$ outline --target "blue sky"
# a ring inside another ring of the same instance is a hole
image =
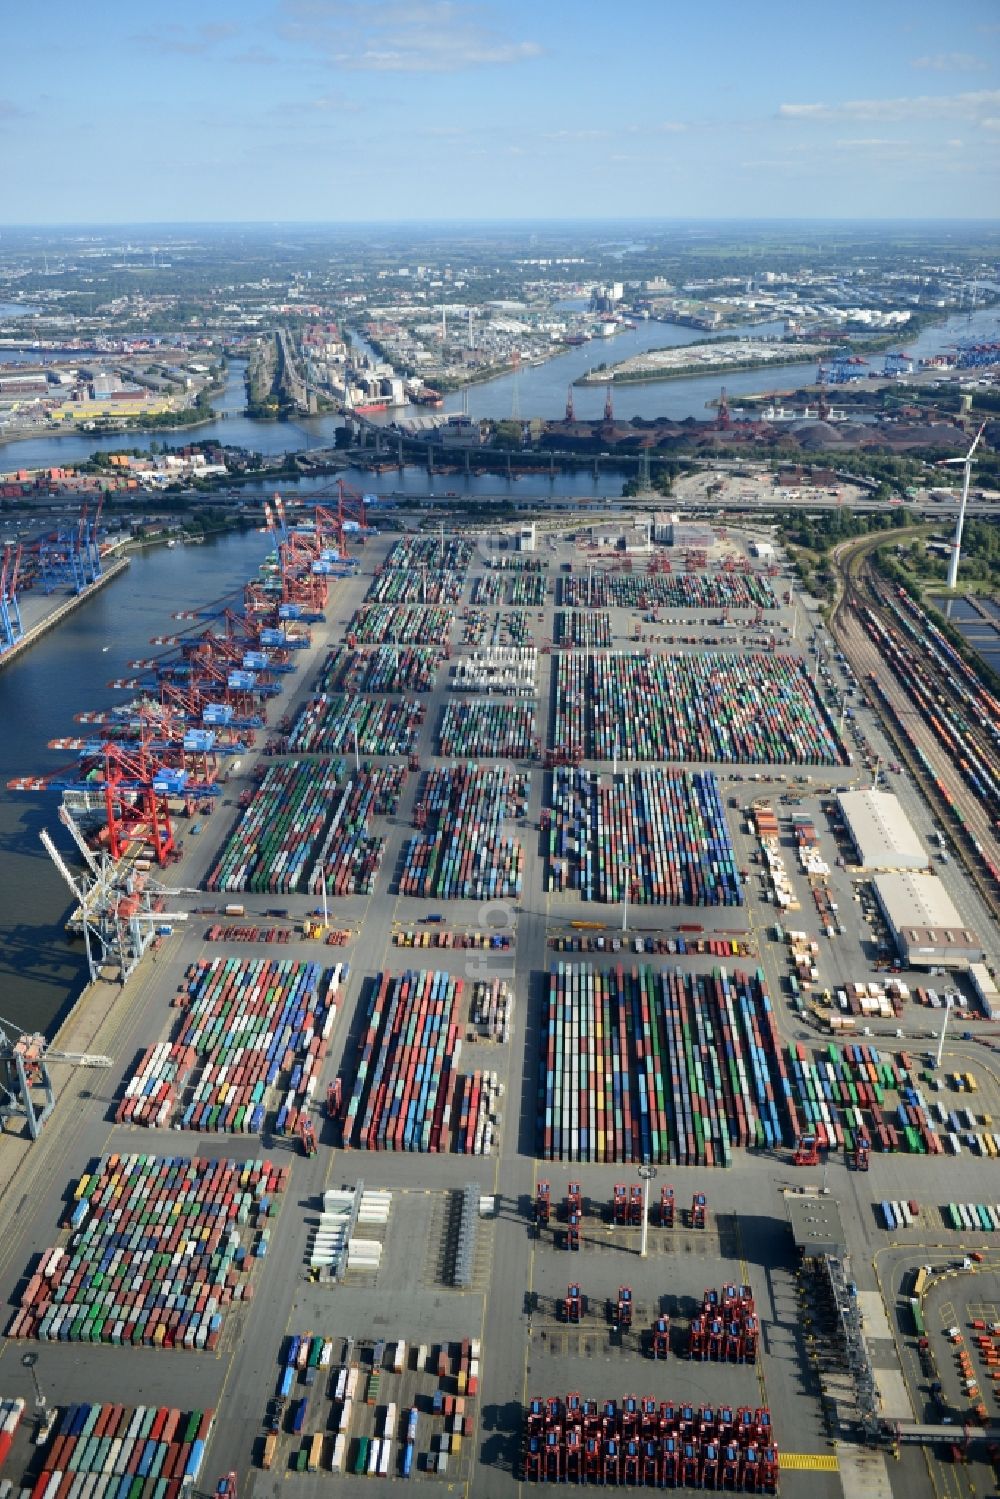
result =
[[[505,0],[129,0],[53,0],[4,6],[0,107],[0,223],[610,217],[997,217],[1000,205],[1000,4],[992,0],[842,0],[832,6],[782,0]]]

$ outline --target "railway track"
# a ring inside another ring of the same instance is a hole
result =
[[[994,716],[975,702],[929,648],[914,656],[909,678],[899,675],[905,664],[906,648],[896,654],[896,671],[872,638],[872,630],[886,632],[882,638],[890,648],[907,639],[894,610],[894,601],[870,574],[870,555],[888,539],[885,532],[843,545],[833,556],[840,586],[830,620],[831,631],[859,678],[874,687],[873,698],[888,738],[937,818],[953,837],[961,864],[994,920],[1000,922],[1000,841],[994,819],[995,790],[1000,773]],[[939,707],[949,726],[958,724],[969,759],[952,745],[952,753],[933,730],[927,704]],[[968,781],[970,759],[976,767],[979,792]]]

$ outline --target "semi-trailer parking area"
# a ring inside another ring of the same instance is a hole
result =
[[[288,1335],[307,1332],[360,1345],[402,1338],[410,1348],[480,1339],[483,1376],[471,1411],[477,1427],[448,1473],[419,1480],[460,1486],[475,1497],[513,1494],[520,1479],[526,1403],[535,1395],[605,1399],[650,1395],[661,1401],[771,1408],[782,1465],[782,1492],[794,1496],[928,1491],[925,1460],[912,1452],[857,1479],[852,1448],[833,1448],[824,1420],[816,1350],[806,1329],[781,1187],[823,1182],[825,1170],[797,1171],[786,1150],[737,1154],[732,1170],[661,1165],[650,1192],[655,1209],[661,1184],[673,1184],[679,1213],[698,1190],[707,1196],[708,1228],[649,1229],[649,1257],[639,1258],[637,1230],[616,1228],[585,1212],[579,1252],[557,1247],[561,1203],[572,1180],[593,1203],[610,1204],[616,1183],[638,1184],[636,1168],[537,1159],[538,1019],[555,936],[572,932],[621,942],[615,961],[694,973],[763,967],[783,1038],[819,1041],[783,995],[784,949],[769,932],[779,912],[751,880],[747,905],[725,907],[607,903],[547,892],[543,811],[551,812],[551,772],[534,756],[511,767],[529,773],[524,810],[503,825],[525,854],[520,894],[474,900],[423,898],[397,893],[428,771],[454,763],[434,756],[445,707],[467,697],[455,689],[455,664],[475,648],[461,643],[472,578],[490,576],[486,544],[476,548],[449,633],[451,656],[438,669],[415,746],[420,769],[408,769],[395,812],[372,818],[372,830],[387,841],[371,894],[330,898],[330,925],[350,935],[338,948],[301,937],[302,919],[322,906],[318,894],[205,894],[190,905],[243,904],[242,925],[289,929],[289,943],[205,942],[219,915],[191,916],[143,965],[88,1047],[114,1057],[110,1074],[58,1073],[61,1104],[4,1201],[0,1290],[9,1308],[65,1210],[67,1187],[106,1152],[271,1160],[292,1170],[265,1256],[254,1265],[254,1300],[231,1307],[216,1353],[5,1341],[0,1355],[0,1392],[35,1397],[23,1353],[37,1352],[36,1375],[49,1401],[95,1399],[217,1409],[201,1487],[237,1470],[241,1494],[276,1495],[280,1484],[347,1492],[361,1479],[287,1471],[294,1435],[269,1471],[259,1468],[267,1402],[276,1392]],[[220,1135],[114,1124],[114,1115],[138,1053],[169,1035],[178,1016],[170,1006],[190,963],[219,956],[260,959],[351,965],[311,1109],[319,1150],[307,1158],[294,1135]],[[366,994],[375,975],[437,969],[462,980],[460,1071],[494,1070],[502,1087],[491,1154],[342,1150],[340,1125],[325,1118],[326,1085],[354,1068]],[[976,1199],[976,1163],[967,1151],[946,1163],[904,1155],[873,1156],[869,1174],[853,1173],[834,1155],[824,1177],[838,1201],[859,1292],[880,1295],[871,1255],[888,1241],[874,1206],[884,1198],[919,1198],[922,1215],[901,1242],[952,1241],[958,1258],[966,1237],[929,1224],[928,1203]],[[326,1285],[308,1280],[308,1249],[324,1189],[360,1181],[394,1196],[375,1284]],[[614,650],[734,653],[775,630],[781,649],[795,654],[790,609],[686,612],[607,608]],[[749,867],[753,843],[742,830],[748,804],[761,795],[784,819],[783,793],[802,798],[793,811],[810,811],[831,865],[837,852],[821,815],[821,788],[854,782],[857,769],[719,764],[691,768],[716,771],[738,868]],[[708,1288],[750,1284],[760,1325],[758,1360],[750,1365],[682,1358],[688,1320]],[[581,577],[612,562],[570,541],[541,551],[544,603],[527,609],[526,624],[537,650],[534,706],[542,749],[552,750],[555,582],[567,561]],[[325,661],[326,643],[339,644],[390,544],[380,539],[362,551],[360,576],[335,582],[325,625],[317,627],[279,706],[293,721]],[[846,932],[821,941],[820,985],[872,976],[858,904],[846,898],[848,876],[839,868],[832,879]],[[185,860],[169,882],[194,887],[218,861],[218,839],[230,829],[259,758],[251,752],[198,838],[185,838]],[[471,1285],[458,1289],[449,1276],[455,1199],[470,1181],[495,1201],[495,1216],[479,1219]],[[676,937],[680,927],[702,926],[702,937],[735,933],[749,951],[738,957],[633,953],[637,933]],[[633,1326],[671,1316],[670,1355],[662,1362],[615,1334],[605,1308],[624,1285],[634,1292]],[[513,996],[509,1042],[474,1038],[469,1008],[476,983],[509,983]],[[996,1081],[981,1045],[962,1041],[957,1025],[947,1043],[945,1067],[975,1070],[981,1091],[961,1103],[988,1111]],[[578,1331],[552,1315],[576,1281],[591,1304]],[[535,1236],[531,1215],[540,1178],[550,1181],[555,1231]],[[498,948],[441,946],[442,935],[490,931],[504,940]],[[808,883],[793,870],[803,928],[818,931]],[[390,1399],[433,1398],[410,1370]],[[897,1024],[917,1034],[929,1028],[925,1014],[909,1007]],[[433,949],[396,945],[406,932],[427,934]],[[607,955],[576,953],[565,960],[607,966]],[[369,1491],[389,1493],[389,1482],[372,1477]],[[396,1441],[390,1470],[399,1473],[401,1443]],[[584,764],[610,778],[612,764]],[[788,580],[772,580],[779,600]],[[491,617],[511,606],[484,605]],[[340,757],[354,763],[350,740]]]

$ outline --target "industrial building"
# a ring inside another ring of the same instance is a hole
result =
[[[964,969],[982,961],[984,955],[982,945],[976,934],[966,927],[941,880],[932,873],[900,872],[880,874],[874,881],[876,897],[902,961],[909,969],[937,966]]]
[[[860,868],[873,871],[914,870],[928,869],[929,858],[897,797],[890,793],[872,790],[841,793],[838,799],[840,810],[856,853],[856,861]]]

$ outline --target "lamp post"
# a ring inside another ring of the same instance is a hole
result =
[[[643,1201],[641,1235],[640,1258],[647,1258],[649,1206],[649,1182],[657,1176],[657,1167],[644,1163],[638,1167],[638,1174],[643,1183]]]

